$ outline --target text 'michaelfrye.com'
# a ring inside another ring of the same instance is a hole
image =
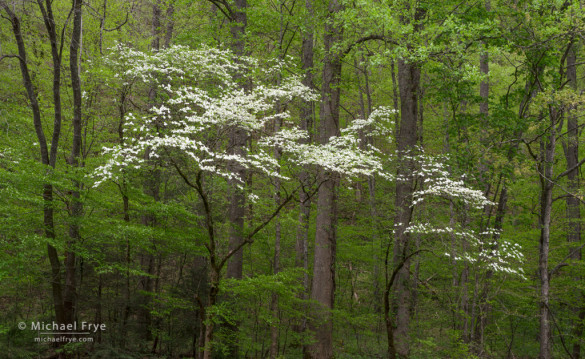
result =
[[[93,323],[84,321],[79,323],[75,322],[67,324],[54,322],[38,322],[30,322],[30,326],[23,322],[18,323],[18,329],[23,330],[28,329],[32,331],[38,331],[39,337],[35,338],[35,342],[90,342],[94,339],[90,337],[82,337],[104,331],[108,328],[105,323]],[[51,336],[42,338],[39,336]]]

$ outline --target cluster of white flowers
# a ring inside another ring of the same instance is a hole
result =
[[[438,226],[427,223],[412,223],[405,229],[406,233],[425,235],[457,237],[466,243],[466,249],[457,254],[446,252],[445,255],[454,259],[468,262],[486,269],[490,269],[496,272],[503,272],[516,275],[525,278],[520,266],[523,261],[522,249],[519,244],[512,244],[507,241],[499,240],[495,243],[494,238],[499,238],[501,233],[493,228],[486,229],[479,233],[469,228],[464,229],[445,226]],[[438,197],[461,201],[477,209],[482,209],[487,205],[493,205],[481,191],[473,189],[466,185],[463,177],[457,180],[453,179],[445,164],[449,159],[444,156],[434,157],[426,154],[420,147],[402,156],[403,159],[414,163],[415,169],[411,175],[422,181],[423,185],[420,189],[414,192],[412,206],[416,206],[429,197]]]
[[[487,205],[494,204],[486,198],[482,191],[473,189],[466,185],[463,179],[456,180],[451,178],[452,176],[445,167],[444,162],[448,159],[444,156],[438,157],[433,157],[425,154],[419,149],[420,154],[416,155],[408,155],[408,158],[417,163],[417,168],[412,175],[417,177],[423,181],[424,186],[413,193],[413,206],[420,203],[429,197],[441,197],[460,200],[476,208],[480,209]]]
[[[471,243],[474,247],[474,251],[468,251],[459,256],[449,254],[445,253],[446,256],[452,257],[456,260],[461,260],[480,265],[495,272],[501,272],[516,275],[525,280],[524,271],[521,266],[524,260],[524,256],[522,252],[522,247],[517,243],[512,243],[505,241],[482,243],[479,240]]]
[[[6,148],[4,149],[0,149],[0,160],[7,161],[16,164],[20,163],[17,154],[10,148]]]
[[[106,180],[115,178],[117,169],[128,167],[138,168],[143,164],[144,153],[148,150],[150,158],[158,158],[164,154],[180,154],[190,160],[194,168],[243,184],[244,180],[231,170],[230,164],[238,164],[244,168],[260,172],[268,176],[286,179],[279,169],[279,165],[271,148],[278,148],[295,163],[302,166],[313,165],[349,176],[383,174],[379,152],[372,145],[361,151],[358,132],[363,129],[371,130],[374,134],[385,135],[389,132],[381,119],[389,119],[393,110],[383,107],[378,109],[366,120],[357,120],[339,136],[332,138],[326,145],[304,144],[300,140],[309,136],[306,132],[297,129],[285,104],[295,99],[318,100],[316,93],[302,84],[298,76],[282,76],[285,62],[271,59],[269,67],[250,57],[239,57],[227,50],[205,47],[195,50],[185,47],[175,46],[150,55],[118,44],[113,50],[107,61],[117,74],[119,82],[141,84],[146,88],[156,88],[159,97],[146,114],[136,115],[131,113],[126,116],[123,130],[127,138],[123,145],[103,149],[110,159],[95,171],[96,186]],[[233,130],[244,131],[258,140],[259,146],[244,149],[244,155],[235,155],[229,149],[229,137]],[[285,121],[280,132],[270,134],[266,130],[276,118]],[[274,80],[277,73],[281,76],[278,86]]]
[[[462,180],[455,180],[445,177],[429,177],[424,179],[425,187],[423,190],[416,191],[413,196],[413,204],[416,204],[422,201],[426,196],[439,196],[460,199],[479,209],[483,208],[486,205],[492,204],[492,202],[487,199],[481,191],[472,189],[466,186]]]
[[[517,243],[513,243],[503,240],[494,241],[493,238],[501,231],[491,228],[480,233],[469,229],[464,230],[459,228],[446,227],[440,228],[427,223],[414,223],[405,229],[407,233],[423,235],[440,235],[456,236],[465,240],[467,244],[468,248],[460,254],[445,252],[444,255],[458,261],[464,261],[496,272],[500,272],[518,275],[520,278],[525,279],[524,272],[521,266],[524,260],[522,252],[522,247]]]
[[[347,127],[341,130],[341,134],[347,134],[353,136],[357,135],[362,130],[366,130],[369,136],[384,136],[389,140],[391,139],[390,135],[391,131],[388,125],[392,115],[397,112],[395,109],[385,106],[380,106],[373,110],[368,119],[356,119]]]
[[[381,151],[370,144],[365,145],[360,138],[360,131],[367,130],[368,136],[382,136],[386,139],[390,140],[388,123],[394,110],[387,107],[379,107],[366,119],[355,119],[350,126],[341,130],[341,135],[331,137],[326,144],[313,144],[303,143],[302,139],[307,139],[308,133],[295,128],[286,128],[262,139],[259,144],[264,147],[275,147],[291,155],[289,161],[300,166],[314,166],[349,177],[379,175],[387,179],[392,179],[392,175],[384,170],[381,158]]]

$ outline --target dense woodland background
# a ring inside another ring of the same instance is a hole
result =
[[[281,0],[0,0],[0,357],[5,358],[529,358],[582,358],[585,314],[585,268],[583,260],[583,133],[585,14],[579,1]],[[35,344],[36,331],[18,329],[18,322],[105,323],[108,330],[92,335],[93,343]],[[177,98],[176,86],[188,86],[196,95]],[[190,144],[171,142],[179,132]],[[190,122],[189,115],[209,122]],[[264,89],[272,94],[254,97]]]

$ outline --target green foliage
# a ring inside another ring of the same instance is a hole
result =
[[[84,5],[81,73],[83,90],[83,167],[75,168],[68,163],[72,144],[72,95],[69,70],[70,2],[51,1],[59,40],[63,42],[61,91],[63,122],[55,170],[40,163],[40,149],[17,57],[1,57],[0,66],[0,336],[1,358],[50,357],[56,349],[33,342],[35,333],[16,329],[19,321],[52,321],[54,317],[52,274],[46,246],[55,247],[61,266],[58,280],[64,281],[66,250],[76,254],[76,315],[79,321],[101,321],[109,326],[100,343],[78,343],[57,349],[86,358],[175,358],[190,355],[201,342],[203,324],[216,324],[213,343],[216,357],[228,357],[236,345],[242,357],[267,357],[273,328],[278,331],[278,358],[301,358],[304,346],[315,342],[314,332],[298,330],[304,324],[321,320],[313,317],[317,304],[309,300],[302,283],[312,272],[318,196],[311,199],[307,272],[300,268],[296,245],[299,228],[299,206],[297,194],[244,248],[243,280],[221,279],[219,302],[208,308],[211,260],[206,214],[200,195],[182,179],[168,161],[150,159],[147,167],[122,172],[120,176],[94,189],[91,173],[106,162],[101,150],[130,140],[132,135],[119,132],[130,112],[145,115],[168,98],[162,90],[129,80],[127,61],[112,66],[105,56],[117,43],[148,53],[157,37],[162,49],[168,32],[171,44],[228,48],[232,42],[231,23],[218,7],[226,4],[183,0],[148,2],[94,2]],[[577,1],[491,1],[491,10],[483,2],[429,1],[341,1],[343,9],[330,20],[329,2],[313,0],[310,12],[303,2],[254,0],[247,3],[246,53],[267,62],[277,57],[291,57],[272,84],[291,74],[301,75],[302,36],[313,29],[314,88],[321,88],[324,52],[323,38],[326,20],[343,28],[343,39],[332,46],[335,53],[343,54],[339,130],[347,127],[379,106],[401,107],[398,60],[419,65],[422,85],[417,95],[421,128],[418,144],[429,154],[450,156],[444,167],[455,178],[464,178],[465,185],[483,190],[495,204],[475,212],[461,203],[443,198],[430,200],[415,208],[412,221],[480,233],[501,220],[501,234],[482,234],[477,244],[449,232],[410,235],[409,251],[425,250],[410,260],[411,286],[410,357],[415,358],[461,358],[538,357],[539,311],[540,214],[544,139],[555,131],[554,177],[566,170],[567,121],[574,114],[579,127],[578,142],[582,144],[583,71],[585,11]],[[362,176],[351,181],[340,178],[337,192],[334,333],[335,358],[378,358],[387,356],[383,301],[384,273],[394,268],[395,182]],[[567,255],[583,243],[568,243],[569,223],[565,201],[570,191],[568,179],[554,178],[550,247],[547,269],[552,273],[549,306],[553,314],[553,358],[567,358],[566,350],[583,338],[575,329],[580,325],[585,261]],[[45,136],[50,140],[54,117],[51,47],[37,2],[10,4],[20,21]],[[210,204],[218,255],[226,255],[232,226],[229,221],[231,184],[208,173],[201,178]],[[524,269],[524,278],[492,270],[475,262],[455,259],[450,255],[500,249],[507,243],[521,245],[524,261],[511,264]],[[275,181],[250,174],[244,189],[259,196],[255,203],[246,202],[244,234],[269,218],[275,207]],[[285,154],[278,158],[283,173],[293,180],[281,183],[281,198],[299,183],[295,177],[303,168],[293,164],[294,156]],[[394,144],[364,131],[360,135],[386,155],[385,171],[395,173]],[[1,56],[18,53],[10,23],[3,17],[0,29]],[[75,182],[82,182],[83,217],[70,216]],[[576,50],[578,83],[568,84],[566,67],[569,50]],[[50,205],[54,211],[55,238],[46,237],[43,209]],[[312,140],[319,141],[319,108],[329,103],[324,99],[313,104]],[[489,83],[488,115],[479,112],[481,83]],[[276,221],[281,233],[279,271],[274,273]],[[301,101],[279,104],[296,118],[301,112]],[[503,187],[508,193],[505,212],[496,220]],[[42,198],[44,185],[52,185],[53,202],[47,204]],[[80,241],[71,242],[70,224],[80,224]],[[390,294],[390,319],[395,326],[396,297]],[[220,92],[215,82],[197,83],[211,93]],[[481,72],[480,56],[488,56],[489,74]],[[251,137],[245,145],[256,151],[258,137]],[[308,191],[315,191],[320,179],[311,171],[308,178],[317,182]],[[257,134],[271,134],[272,124],[265,125]],[[204,136],[222,138],[228,133],[208,133]],[[152,16],[160,12],[158,29]],[[583,188],[574,193],[582,201]],[[424,14],[415,21],[416,10]],[[578,158],[585,156],[582,145]]]

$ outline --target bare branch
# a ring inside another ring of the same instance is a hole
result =
[[[10,55],[4,55],[0,56],[0,61],[1,61],[6,58],[16,58],[22,61],[22,58],[18,55],[12,54],[8,54]]]
[[[362,43],[372,40],[378,40],[393,44],[394,45],[398,45],[398,43],[394,40],[389,38],[389,37],[383,35],[371,34],[373,35],[366,36],[359,39],[355,41],[346,48],[342,53],[341,57],[343,57],[347,55],[353,48],[355,46]]]
[[[584,158],[580,161],[577,164],[571,168],[566,170],[557,176],[556,175],[555,181],[567,175],[573,171],[577,169],[584,163],[585,163],[585,158]]]

